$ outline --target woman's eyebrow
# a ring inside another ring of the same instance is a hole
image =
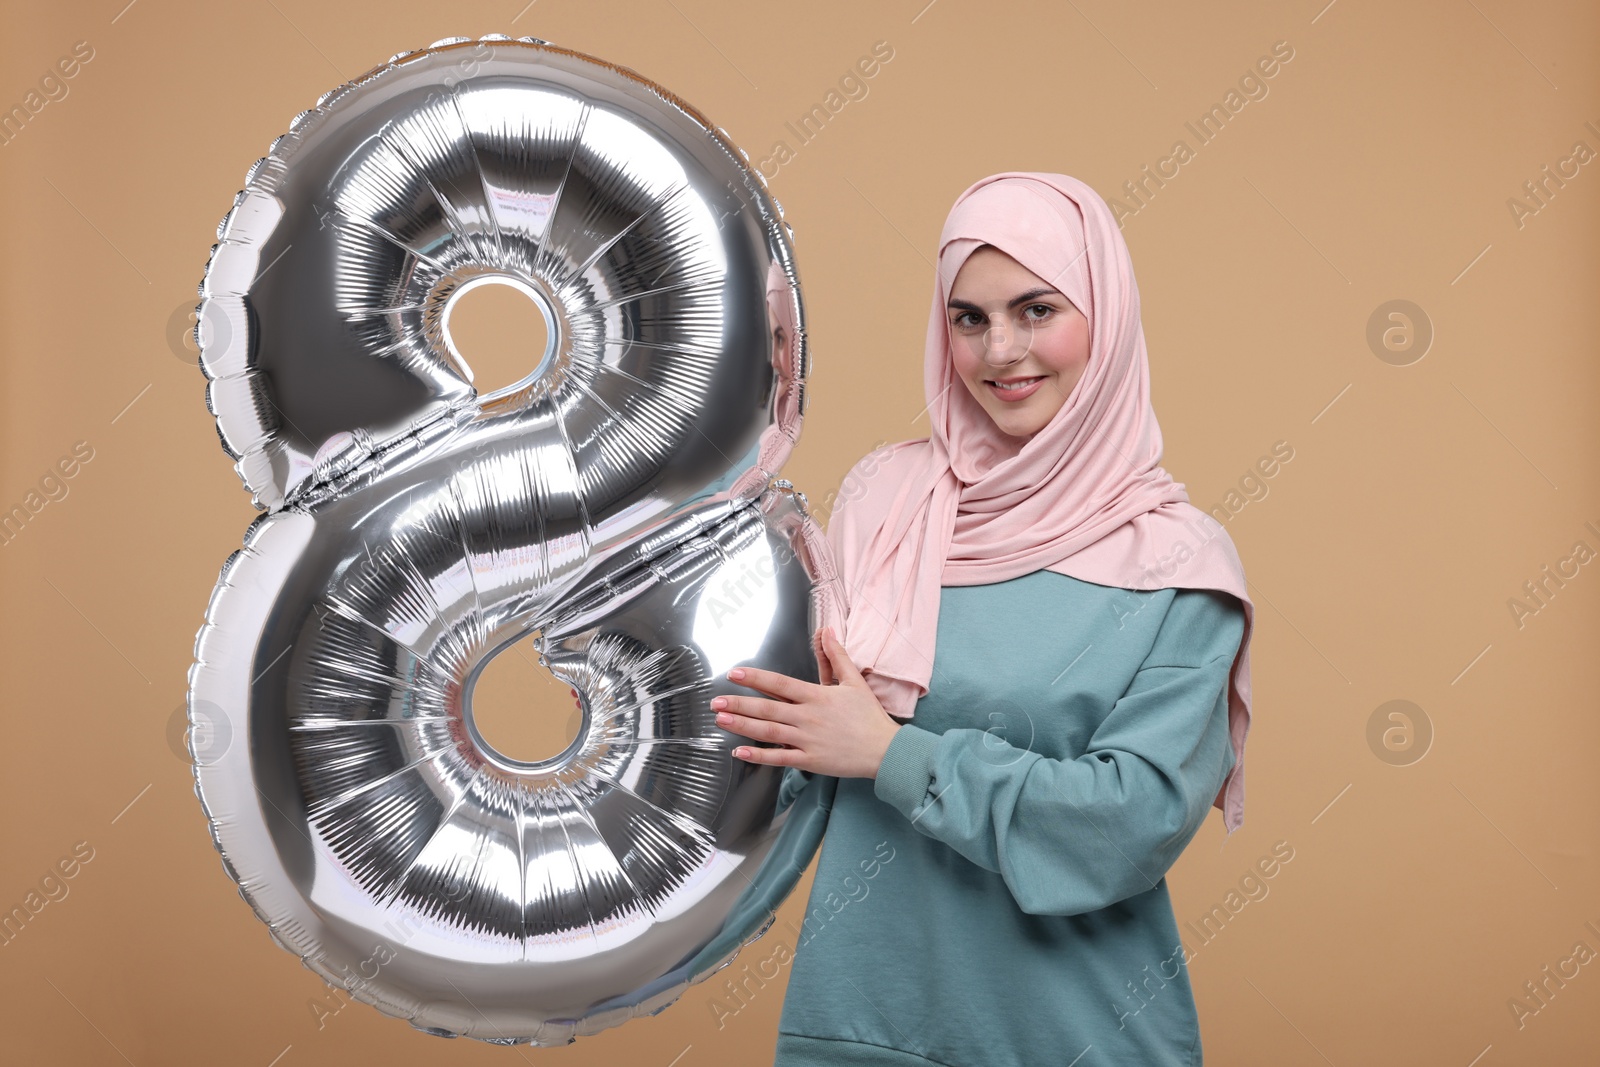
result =
[[[1012,308],[1045,295],[1061,295],[1058,290],[1048,287],[1041,287],[1026,291],[1008,302],[1007,307]],[[949,308],[958,308],[977,312],[981,312],[981,308],[970,302],[953,298],[948,301]]]

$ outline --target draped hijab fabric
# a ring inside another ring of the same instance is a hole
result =
[[[1108,206],[1088,185],[1062,173],[1002,172],[975,182],[958,197],[943,227],[925,350],[924,384],[931,426],[930,436],[886,446],[862,458],[846,477],[826,535],[846,593],[845,648],[887,711],[910,719],[931,678],[941,586],[990,584],[1046,569],[1100,585],[1129,589],[1206,588],[1236,595],[1246,612],[1243,637],[1229,674],[1229,733],[1236,761],[1215,799],[1229,834],[1243,822],[1244,750],[1250,722],[1249,647],[1255,612],[1237,550],[1219,522],[1190,503],[1187,491],[1159,465],[1164,444],[1150,400],[1148,360],[1130,254]],[[984,244],[1003,251],[1066,296],[1088,318],[1090,349],[1083,375],[1049,423],[1027,439],[1004,434],[972,395],[952,364],[947,305],[951,285],[968,255]]]

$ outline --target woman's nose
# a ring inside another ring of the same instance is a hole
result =
[[[992,322],[984,337],[984,358],[986,362],[1003,366],[1016,362],[1020,355],[1012,349],[1016,348],[1016,332],[1006,320],[997,320]]]

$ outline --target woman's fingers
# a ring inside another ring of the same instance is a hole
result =
[[[799,702],[807,697],[807,690],[812,684],[781,673],[752,667],[736,667],[728,672],[729,679],[743,686],[780,697],[793,702]]]
[[[780,766],[798,766],[804,757],[802,750],[795,748],[762,747],[742,746],[735,749],[733,755],[750,763]]]
[[[717,724],[733,732],[759,740],[788,744],[794,744],[799,737],[796,714],[800,709],[799,705],[764,698],[721,695],[713,699],[712,704]]]
[[[713,698],[710,705],[713,711],[738,713],[738,715],[784,723],[797,722],[801,705],[768,698],[723,694]]]
[[[727,712],[718,712],[716,719],[718,725],[732,732],[757,740],[788,744],[792,744],[799,739],[799,732],[796,728],[785,723]]]

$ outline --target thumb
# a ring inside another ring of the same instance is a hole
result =
[[[832,628],[825,628],[824,645],[835,674],[842,684],[861,686],[867,685],[862,674],[850,658],[843,644],[837,637]]]
[[[827,650],[827,639],[824,630],[819,630],[813,636],[813,650],[818,664],[819,684],[826,686],[836,684],[837,680],[831,661],[831,657]]]

